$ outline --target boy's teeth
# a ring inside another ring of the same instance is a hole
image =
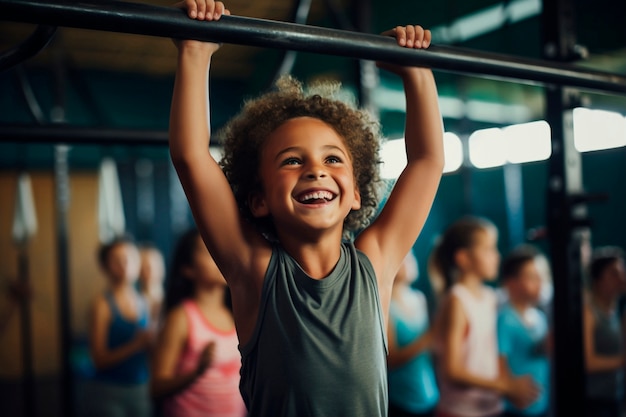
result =
[[[328,200],[332,199],[332,194],[328,192],[318,191],[320,192],[315,192],[304,195],[301,199],[301,201],[324,199]]]

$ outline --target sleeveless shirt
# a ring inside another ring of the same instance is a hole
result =
[[[275,245],[264,281],[256,326],[250,341],[240,348],[242,355],[242,367],[240,388],[251,417],[362,416],[366,417],[386,416],[387,410],[386,342],[376,277],[369,259],[351,243],[342,243],[339,262],[328,276],[320,280],[310,278],[293,259],[279,245]]]
[[[621,324],[617,312],[607,313],[602,311],[592,302],[589,303],[595,319],[595,325],[593,331],[593,337],[595,349],[598,355],[615,356],[621,354],[623,350],[622,345]],[[596,400],[620,400],[623,398],[624,378],[624,371],[621,369],[607,371],[587,373],[586,380],[586,389],[587,397]]]
[[[138,311],[136,321],[130,321],[123,317],[111,292],[107,291],[105,295],[111,314],[111,320],[107,333],[107,348],[111,350],[130,342],[136,337],[136,333],[141,330],[147,330],[149,326],[149,313],[146,300],[138,294],[137,298],[138,302],[137,307]],[[133,354],[122,361],[108,368],[96,371],[95,380],[124,385],[142,384],[147,382],[149,377],[149,362],[147,349]]]
[[[433,409],[439,400],[439,392],[430,351],[423,351],[404,364],[394,369],[390,369],[388,373],[389,391],[389,402],[393,405],[412,413],[424,413]],[[403,311],[392,298],[390,309],[390,327],[394,325],[398,347],[402,348],[412,343],[426,332],[429,327],[428,309],[426,297],[419,290],[409,289],[405,295],[415,309],[411,313]]]
[[[188,387],[175,395],[164,400],[164,415],[168,417],[242,417],[246,415],[246,409],[238,389],[240,378],[239,372],[241,365],[240,355],[237,349],[238,339],[234,328],[229,331],[222,331],[215,328],[206,318],[193,300],[185,300],[182,305],[188,324],[188,336],[186,344],[177,364],[176,373],[181,374],[190,372],[196,369],[201,356],[204,349],[209,342],[215,342],[211,365]]]
[[[486,286],[482,287],[481,295],[477,298],[465,287],[456,283],[451,289],[451,295],[459,300],[468,322],[468,328],[462,347],[463,363],[467,370],[477,376],[488,379],[497,379],[499,370],[499,363],[496,334],[497,300],[494,290]],[[502,411],[503,405],[501,398],[496,392],[478,387],[469,387],[456,384],[448,379],[442,371],[440,378],[440,400],[438,409],[445,413],[461,417],[482,417],[496,415]]]

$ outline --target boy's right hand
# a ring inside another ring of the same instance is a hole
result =
[[[511,377],[509,383],[509,392],[507,396],[512,403],[518,408],[523,409],[531,405],[537,398],[539,396],[540,390],[530,375],[525,375],[518,377]]]
[[[199,375],[203,374],[206,369],[210,366],[213,360],[214,351],[215,347],[215,342],[209,342],[205,347],[201,353],[196,371],[196,374]]]
[[[195,20],[202,20],[206,21],[219,20],[222,15],[230,15],[230,11],[225,6],[223,2],[211,0],[182,0],[173,6],[186,10],[188,17]],[[174,40],[174,43],[180,48],[189,44],[200,44],[211,45],[211,52],[215,52],[219,48],[219,44],[215,43],[194,41],[190,40]]]

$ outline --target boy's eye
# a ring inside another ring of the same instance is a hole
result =
[[[282,163],[282,165],[296,165],[301,163],[302,162],[298,159],[294,157],[292,157],[285,159]]]
[[[333,156],[329,156],[326,161],[329,163],[341,163],[342,161],[339,157]]]

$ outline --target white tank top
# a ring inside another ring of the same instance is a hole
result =
[[[464,285],[456,284],[451,289],[451,295],[459,300],[468,322],[468,328],[465,335],[462,348],[463,362],[466,369],[476,376],[488,379],[497,379],[499,370],[499,365],[496,332],[496,310],[497,300],[495,292],[487,286],[483,286],[480,296],[475,296]],[[454,383],[447,378],[444,373],[440,372],[440,392],[441,396],[438,408],[444,413],[462,417],[484,417],[499,414],[503,408],[502,400],[499,394],[491,390],[475,387],[464,386]]]

